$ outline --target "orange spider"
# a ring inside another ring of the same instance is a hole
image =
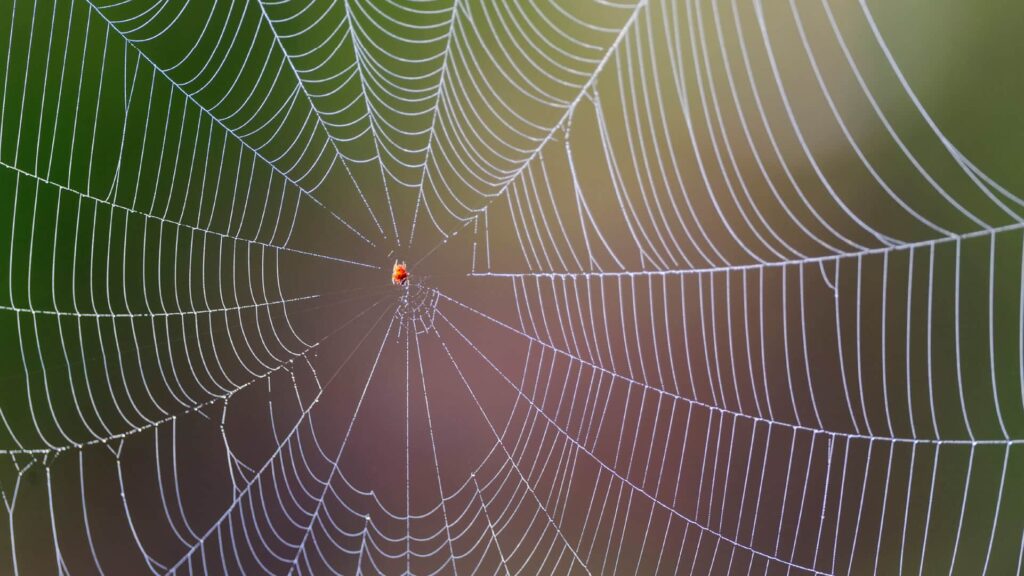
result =
[[[398,285],[404,285],[407,283],[409,276],[405,262],[400,263],[396,260],[393,267],[393,271],[391,276],[393,284]]]

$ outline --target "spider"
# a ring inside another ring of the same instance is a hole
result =
[[[391,276],[393,284],[398,285],[404,285],[408,282],[409,274],[407,270],[405,262],[400,263],[396,260],[393,267],[393,271]]]

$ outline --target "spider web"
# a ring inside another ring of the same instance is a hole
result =
[[[984,153],[1020,144],[978,124],[956,122],[918,59],[904,71],[912,42],[955,37],[956,24],[900,20],[899,9],[838,2],[347,0],[16,0],[3,5],[3,94],[0,106],[0,230],[7,234],[0,316],[4,367],[0,389],[3,573],[306,574],[711,574],[1020,573],[1024,556],[1024,468],[1024,202],[1014,191],[1019,172]],[[413,279],[405,289],[386,284],[394,258],[407,259]],[[971,103],[999,102],[999,88],[977,86]],[[1013,53],[1012,35],[989,34],[989,44]],[[994,10],[976,19],[1015,21]]]

